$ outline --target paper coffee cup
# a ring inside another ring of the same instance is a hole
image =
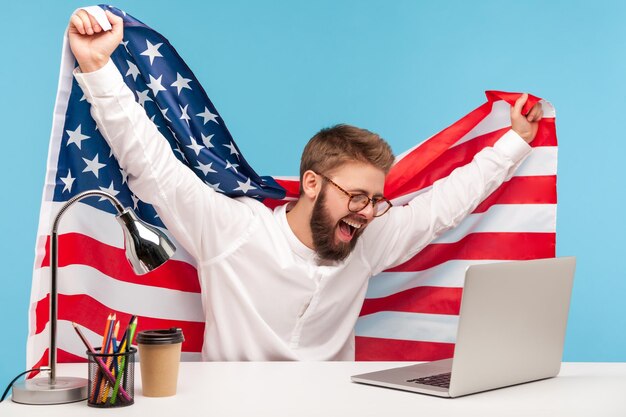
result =
[[[182,343],[184,340],[182,329],[176,328],[169,329],[147,330],[139,332],[136,339],[139,351],[140,365],[143,395],[149,397],[161,397],[172,396],[176,394],[179,367]]]

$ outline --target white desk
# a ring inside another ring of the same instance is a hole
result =
[[[13,403],[8,399],[0,404],[0,417],[17,416],[99,416],[110,415],[123,416],[174,417],[203,416],[207,417],[238,416],[252,417],[265,416],[277,417],[320,416],[328,417],[369,416],[385,417],[390,416],[519,416],[530,417],[547,416],[626,417],[626,363],[564,363],[560,375],[556,378],[453,399],[440,398],[352,383],[349,377],[354,374],[405,365],[407,363],[353,362],[217,362],[194,363],[181,363],[177,396],[167,398],[149,398],[141,396],[141,381],[139,368],[136,373],[135,404],[127,407],[105,410],[88,407],[85,401],[70,404],[46,406],[29,406]],[[61,364],[56,373],[60,376],[87,376],[86,364]]]

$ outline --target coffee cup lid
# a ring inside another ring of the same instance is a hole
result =
[[[146,330],[142,331],[137,334],[136,342],[139,344],[152,345],[173,344],[180,343],[184,341],[184,336],[181,328],[171,328],[170,329],[166,329]]]

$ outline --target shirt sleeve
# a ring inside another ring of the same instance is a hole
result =
[[[199,262],[206,261],[228,250],[248,228],[254,216],[251,210],[247,205],[216,192],[197,177],[195,173],[176,158],[168,142],[149,119],[144,110],[135,100],[134,95],[124,82],[120,73],[111,60],[104,67],[94,72],[82,73],[78,70],[73,73],[91,106],[91,114],[121,167],[128,175],[129,188],[143,201],[153,205],[164,224],[180,244]]]
[[[405,206],[394,207],[386,214],[374,220],[368,227],[364,236],[364,248],[374,274],[407,261],[440,235],[456,226],[486,198],[506,180],[512,176],[516,168],[520,165],[530,152],[532,148],[518,135],[511,129],[499,139],[493,147],[487,147],[476,154],[471,162],[454,170],[450,175],[435,182],[429,190],[418,195]]]

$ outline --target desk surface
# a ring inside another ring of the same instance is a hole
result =
[[[440,398],[352,383],[349,376],[359,373],[406,365],[406,363],[356,362],[187,362],[181,364],[177,396],[167,398],[148,398],[142,396],[140,372],[136,371],[135,405],[108,411],[88,407],[85,401],[70,404],[47,406],[27,406],[14,403],[7,399],[0,406],[0,416],[81,416],[112,414],[119,416],[158,416],[179,417],[200,415],[209,417],[232,416],[256,417],[261,416],[324,416],[328,417],[417,415],[432,416],[569,416],[626,416],[626,363],[564,363],[560,375],[554,378],[454,399]],[[87,364],[61,364],[56,373],[60,376],[87,376]]]

